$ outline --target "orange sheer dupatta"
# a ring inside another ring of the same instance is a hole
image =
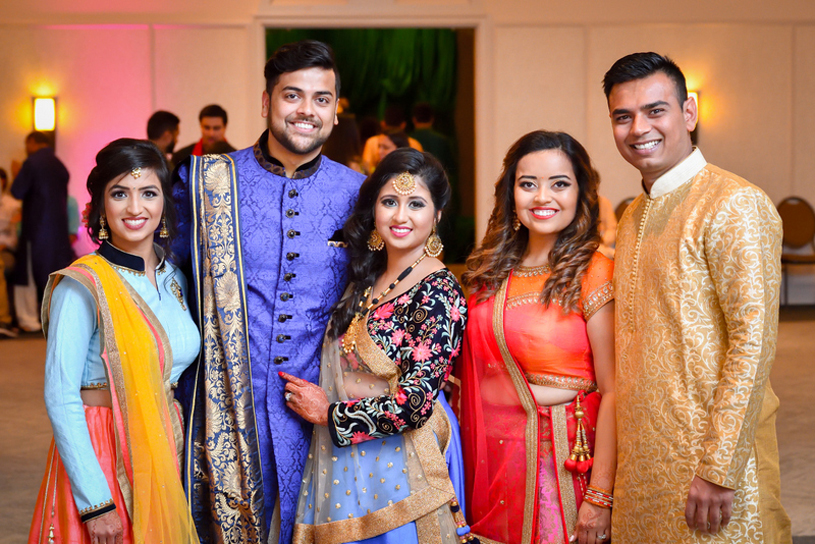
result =
[[[111,390],[117,445],[118,480],[132,521],[134,542],[155,543],[199,543],[180,479],[180,466],[176,448],[176,435],[181,429],[171,415],[172,394],[169,381],[172,359],[168,338],[156,317],[141,298],[104,259],[93,254],[77,260],[72,266],[53,275],[47,289],[48,294],[63,276],[71,277],[87,287],[97,302],[99,326],[105,365]],[[44,318],[49,313],[43,308]]]

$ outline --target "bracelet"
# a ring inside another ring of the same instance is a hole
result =
[[[612,495],[592,486],[589,486],[584,495],[584,501],[599,507],[611,509],[613,504],[613,497]]]

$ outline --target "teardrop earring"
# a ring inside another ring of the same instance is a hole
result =
[[[162,215],[161,228],[159,234],[160,238],[165,239],[169,237],[169,233],[166,222],[166,217]]]

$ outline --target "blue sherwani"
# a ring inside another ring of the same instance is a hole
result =
[[[356,201],[363,176],[322,156],[299,168],[291,180],[267,152],[268,130],[253,147],[218,157],[195,158],[190,168],[181,167],[181,181],[173,188],[179,213],[180,240],[176,252],[182,260],[192,257],[204,346],[197,373],[196,402],[193,407],[190,457],[187,473],[194,516],[203,541],[265,539],[278,496],[281,514],[280,543],[290,542],[302,473],[310,441],[311,426],[284,406],[284,381],[276,374],[281,370],[317,383],[321,342],[332,308],[345,288],[347,259],[340,232]]]

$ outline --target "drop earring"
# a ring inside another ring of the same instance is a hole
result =
[[[371,231],[367,244],[369,251],[373,252],[382,250],[384,247],[384,240],[375,228]]]
[[[518,214],[514,214],[514,218],[513,222],[512,227],[515,232],[519,231],[521,227],[521,223],[517,215]]]
[[[436,226],[434,225],[430,235],[426,241],[424,251],[427,255],[434,258],[438,257],[442,253],[443,249],[443,244],[440,238],[436,233]]]
[[[108,240],[109,236],[108,232],[105,227],[106,227],[106,222],[104,216],[100,216],[100,228],[97,236],[100,241],[104,241]]]
[[[166,222],[166,217],[162,215],[161,228],[159,233],[159,237],[163,239],[167,239],[169,237],[169,233]]]

